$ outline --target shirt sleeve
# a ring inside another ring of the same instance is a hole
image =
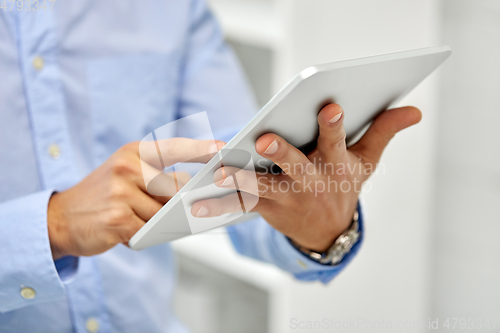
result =
[[[276,230],[271,226],[261,217],[244,223],[228,226],[227,229],[233,244],[239,253],[261,261],[272,263],[276,265],[282,269],[291,273],[298,279],[306,281],[311,281],[318,280],[326,284],[341,272],[355,256],[359,250],[363,239],[363,218],[359,206],[359,223],[360,237],[358,241],[346,255],[338,265],[324,265],[312,260],[293,247],[285,236]]]
[[[52,256],[48,234],[47,221],[47,206],[53,191],[47,190],[17,199],[8,201],[0,204],[0,312],[3,313],[31,305],[46,302],[65,297],[64,282],[68,281],[77,269],[78,258],[66,257],[54,262]],[[22,294],[23,288],[30,288],[36,292],[25,299]]]
[[[178,119],[200,112],[206,111],[210,122],[211,127],[216,139],[223,140],[240,130],[256,113],[258,109],[248,84],[243,73],[240,65],[232,51],[224,41],[220,27],[207,6],[204,0],[193,0],[191,4],[191,20],[185,49],[183,57],[184,61],[181,78],[181,88],[179,92]],[[196,127],[183,126],[177,129],[180,134],[185,137],[196,137],[196,133],[191,133]]]

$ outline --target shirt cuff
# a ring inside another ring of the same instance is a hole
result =
[[[53,259],[48,235],[47,218],[47,209],[49,200],[54,190],[47,190],[0,204],[0,219],[2,223],[0,237],[0,260],[2,267],[0,271],[0,312],[10,311],[31,305],[55,300],[65,297],[65,289]],[[76,270],[75,261],[71,265],[68,259],[64,259],[68,261],[60,262],[60,270],[66,277],[70,277],[69,266],[74,268],[73,275]]]
[[[280,253],[281,261],[280,266],[284,269],[293,273],[294,276],[298,279],[306,281],[310,281],[319,280],[324,283],[328,283],[330,281],[344,269],[352,260],[360,249],[363,239],[364,233],[362,213],[360,207],[358,206],[359,215],[358,222],[359,224],[360,238],[352,248],[350,252],[345,255],[341,262],[336,265],[331,265],[321,264],[311,259],[294,247],[289,241],[285,235],[273,229],[273,238],[275,246],[275,250]]]
[[[72,281],[77,271],[79,262],[79,257],[70,256],[66,256],[55,261],[55,266],[61,280],[65,285]]]

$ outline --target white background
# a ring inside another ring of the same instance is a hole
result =
[[[266,321],[267,330],[274,332],[321,332],[356,331],[356,327],[303,329],[293,329],[291,321],[306,323],[328,319],[351,324],[359,319],[371,321],[374,326],[371,330],[358,327],[358,331],[386,331],[375,326],[384,323],[412,325],[410,332],[427,332],[428,321],[439,319],[440,329],[447,318],[474,318],[476,326],[489,318],[491,332],[494,318],[500,318],[500,264],[499,219],[494,210],[500,206],[500,148],[497,128],[500,120],[500,3],[494,0],[350,0],[213,0],[212,4],[230,41],[235,43],[260,101],[265,101],[263,87],[270,87],[269,97],[299,70],[313,64],[449,43],[455,53],[444,68],[425,82],[402,103],[418,106],[425,116],[420,124],[396,136],[383,156],[385,170],[371,179],[373,190],[362,196],[366,230],[364,247],[351,265],[329,285],[297,282],[273,268],[238,258],[220,236],[198,236],[175,243],[179,253],[267,293],[267,316],[250,302],[232,317],[235,323]],[[190,291],[181,282],[177,308],[180,316],[196,332],[224,332],[220,296],[223,291],[204,285],[204,270],[190,272],[199,278],[197,292]],[[184,316],[185,309],[198,303],[198,316]],[[247,47],[259,47],[255,57],[249,57]],[[253,332],[250,325],[238,327],[240,332]],[[235,309],[246,300],[233,301]]]

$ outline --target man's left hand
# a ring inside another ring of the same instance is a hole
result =
[[[278,135],[272,134],[265,134],[258,139],[255,146],[257,153],[273,162],[284,171],[280,174],[252,172],[230,167],[221,168],[214,175],[216,185],[223,188],[237,189],[233,178],[236,178],[237,188],[243,196],[259,195],[258,204],[251,210],[258,212],[268,223],[303,247],[319,252],[325,252],[332,244],[350,225],[355,210],[362,185],[374,171],[383,151],[393,136],[403,129],[419,122],[421,118],[421,112],[413,106],[389,110],[382,113],[377,117],[364,135],[358,142],[347,149],[346,144],[346,134],[343,126],[344,112],[338,104],[329,104],[322,109],[318,116],[319,136],[316,148],[307,156]],[[240,200],[235,193],[222,198],[209,199],[196,202],[191,210],[194,217],[213,217],[241,211]],[[254,184],[257,176],[257,189],[250,184]]]

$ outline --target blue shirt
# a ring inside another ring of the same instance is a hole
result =
[[[92,318],[99,322],[99,332],[185,332],[184,328],[172,314],[171,299],[175,284],[175,268],[171,246],[166,244],[135,252],[121,245],[97,256],[76,258],[68,257],[53,262],[47,231],[47,204],[52,193],[75,185],[125,143],[141,139],[154,129],[179,118],[203,111],[207,111],[213,130],[222,140],[230,128],[243,126],[253,115],[256,109],[235,59],[224,43],[219,27],[202,0],[126,1],[122,0],[88,1],[56,1],[52,10],[26,11],[0,11],[0,332],[86,332],[87,319]],[[232,241],[240,253],[277,265],[300,279],[328,282],[349,262],[359,245],[337,266],[321,265],[309,260],[291,246],[285,237],[261,219],[230,227]],[[32,299],[22,298],[20,291],[26,287],[32,288],[37,295]],[[192,136],[188,128],[178,128],[177,135]]]

